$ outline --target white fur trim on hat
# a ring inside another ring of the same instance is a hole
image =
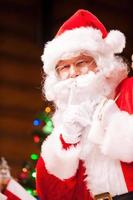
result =
[[[47,43],[44,50],[44,54],[42,56],[42,60],[44,63],[44,70],[47,74],[55,69],[55,67],[59,60],[64,59],[70,57],[72,57],[75,53],[80,52],[86,51],[90,53],[92,56],[96,57],[97,54],[105,52],[107,53],[110,50],[108,49],[107,51],[108,45],[104,45],[104,41],[102,37],[102,34],[100,30],[90,27],[86,28],[82,27],[80,28],[76,28],[72,30],[66,31],[62,34],[55,38],[51,41]]]
[[[124,34],[119,31],[115,30],[110,31],[110,32],[105,39],[102,38],[102,34],[100,30],[90,27],[79,27],[81,28],[76,28],[72,30],[65,31],[64,33],[56,37],[51,41],[46,44],[44,49],[44,53],[42,56],[42,60],[44,63],[44,71],[48,74],[52,72],[50,71],[55,71],[55,67],[57,64],[59,60],[72,57],[73,56],[78,53],[82,52],[86,52],[88,53],[96,59],[96,58],[102,54],[103,55],[108,55],[122,52],[122,51],[125,46],[125,38]]]
[[[75,148],[73,145],[68,149],[67,150],[63,149],[60,137],[57,133],[52,133],[44,142],[42,146],[42,150],[41,155],[44,160],[46,168],[50,174],[51,174],[57,177],[62,180],[65,179],[69,178],[75,175],[76,172],[78,167],[79,161],[79,156],[80,148],[78,144]]]
[[[123,33],[117,30],[113,30],[111,31],[110,31],[105,39],[105,41],[111,48],[114,53],[121,53],[125,47],[125,43],[126,43],[125,37]]]

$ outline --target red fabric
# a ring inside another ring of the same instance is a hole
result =
[[[72,145],[65,142],[62,136],[62,133],[60,136],[60,139],[62,143],[63,148],[66,150],[71,146],[72,146]]]
[[[118,96],[119,95],[120,95],[117,101],[117,104],[121,110],[126,111],[131,114],[133,114],[133,77],[126,79],[123,81],[122,82],[117,89]],[[121,164],[123,172],[125,179],[127,185],[128,191],[133,191],[133,162],[129,164],[127,163],[121,162]]]
[[[40,157],[37,164],[36,168],[37,170],[36,185],[38,194],[41,200],[84,200],[92,200],[88,191],[87,191],[85,182],[83,181],[85,177],[84,176],[84,169],[81,161],[80,160],[79,168],[76,175],[73,177],[72,177],[69,179],[62,181],[56,177],[48,173],[45,167],[45,165],[43,159]]]
[[[85,177],[85,169],[84,169],[82,161],[79,162],[79,167],[77,172],[75,176],[67,180],[62,181],[56,177],[52,175],[46,170],[44,160],[40,157],[36,166],[37,172],[36,184],[38,193],[41,200],[92,200],[92,198],[90,195],[89,191],[87,190],[85,182],[84,183]],[[117,105],[121,108],[119,109],[129,112],[131,115],[133,112],[133,78],[128,78],[123,81],[118,87],[116,96],[119,95],[119,97],[117,100]],[[129,191],[133,191],[133,163],[125,163],[121,162],[121,164],[123,172],[125,178],[125,182]],[[66,144],[61,136],[60,138],[62,142],[63,147],[67,150],[67,149],[70,145],[71,144]]]
[[[97,18],[97,17],[93,15],[93,14],[86,10],[81,9],[79,10],[63,24],[57,33],[56,36],[58,36],[65,32],[65,31],[75,29],[73,28],[88,27],[92,27],[97,29],[101,31],[103,37],[104,39],[107,35],[107,31],[103,25]]]
[[[71,146],[72,146],[72,144],[66,143],[63,138],[61,133],[60,138],[61,142],[64,149],[66,150]],[[74,147],[76,147],[78,143],[74,144],[73,145]]]
[[[21,200],[21,199],[14,195],[14,194],[7,190],[5,190],[4,195],[7,196],[7,200]]]

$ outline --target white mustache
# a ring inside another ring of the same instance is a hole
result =
[[[87,86],[89,83],[90,85],[90,82],[94,80],[95,76],[96,76],[94,72],[90,71],[90,72],[84,75],[81,75],[77,77],[73,78],[71,78],[61,81],[54,86],[57,91],[64,89],[70,89],[70,90],[75,87],[82,87],[80,88]]]
[[[78,77],[68,79],[61,81],[54,86],[54,91],[57,98],[57,100],[65,101],[67,106],[68,105],[69,105],[82,100],[82,101],[86,99],[83,98],[87,98],[86,94],[88,93],[88,85],[90,89],[91,84],[93,87],[94,83],[94,80],[97,79],[97,74],[95,74],[95,73],[91,71],[87,74],[78,76]]]

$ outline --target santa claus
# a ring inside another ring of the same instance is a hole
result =
[[[108,200],[129,200],[133,199],[133,110],[133,78],[127,78],[128,71],[127,65],[120,57],[115,55],[122,52],[125,45],[125,38],[124,34],[117,30],[107,31],[101,22],[91,13],[85,10],[78,10],[75,14],[62,25],[54,39],[46,44],[42,58],[44,65],[44,70],[47,75],[44,86],[44,92],[47,99],[55,102],[56,110],[53,119],[54,125],[54,129],[52,133],[44,142],[41,151],[41,155],[36,166],[37,174],[36,182],[38,194],[41,200]]]

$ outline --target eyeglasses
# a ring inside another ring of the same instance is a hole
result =
[[[56,67],[56,71],[60,78],[63,79],[71,78],[76,76],[88,73],[90,71],[95,71],[96,67],[97,67],[95,61],[92,57],[88,56],[78,56],[78,57],[70,59],[71,60],[63,60],[58,63]]]

